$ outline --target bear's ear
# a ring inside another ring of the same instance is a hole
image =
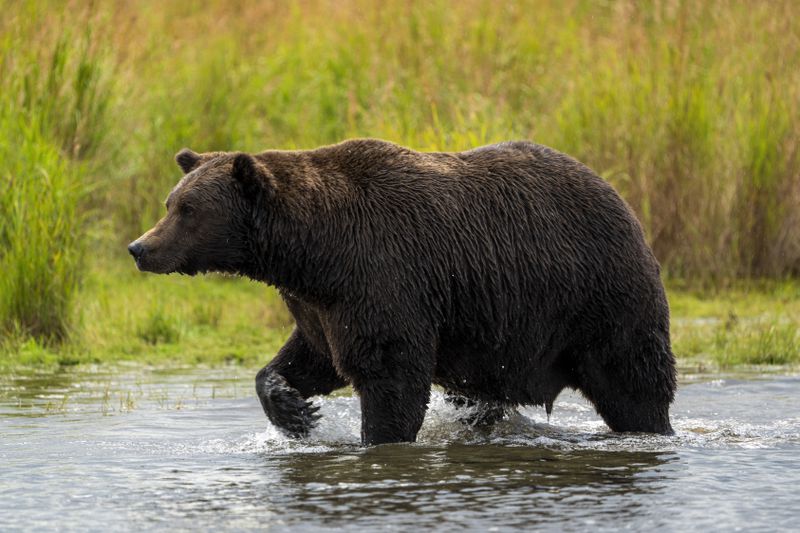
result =
[[[184,148],[176,154],[175,159],[178,164],[185,174],[187,174],[195,168],[202,159],[201,155],[187,148]]]
[[[239,153],[234,157],[232,168],[232,175],[235,180],[241,184],[244,192],[247,197],[252,199],[256,198],[261,194],[265,194],[269,195],[272,191],[271,179],[269,173],[266,168],[251,155],[244,153]]]

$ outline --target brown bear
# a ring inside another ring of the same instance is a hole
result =
[[[631,210],[609,184],[576,160],[546,147],[526,142],[507,142],[456,153],[422,153],[379,140],[362,139],[306,151],[267,151],[259,154],[180,151],[175,158],[185,174],[169,195],[163,220],[128,247],[141,271],[193,274],[214,271],[237,274],[276,286],[297,322],[293,333],[274,359],[256,376],[256,391],[269,420],[289,435],[305,436],[319,416],[309,398],[351,384],[361,398],[362,440],[365,445],[415,440],[427,408],[432,384],[439,384],[458,404],[482,404],[491,422],[516,405],[544,405],[549,413],[555,399],[566,386],[581,391],[613,431],[672,434],[668,412],[676,387],[675,361],[670,347],[668,306],[656,261]]]

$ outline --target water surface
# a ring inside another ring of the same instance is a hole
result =
[[[673,412],[674,437],[611,434],[587,402],[575,393],[562,394],[549,421],[543,409],[526,408],[489,431],[466,427],[456,420],[458,413],[435,391],[418,443],[360,448],[358,400],[348,395],[319,399],[323,420],[307,440],[290,441],[269,426],[252,391],[252,373],[241,369],[164,371],[132,368],[44,374],[21,374],[0,378],[0,530],[212,529],[245,530],[269,527],[275,530],[379,529],[507,529],[602,530],[661,528],[668,530],[796,530],[800,519],[800,376],[751,373],[725,376],[684,375]]]

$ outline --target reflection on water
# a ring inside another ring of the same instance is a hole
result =
[[[632,504],[616,511],[616,521],[636,516],[640,506],[636,498],[653,491],[652,484],[639,475],[649,470],[654,471],[675,458],[673,453],[641,452],[599,452],[595,450],[577,450],[567,453],[544,448],[516,447],[489,444],[481,446],[455,444],[444,448],[389,446],[368,450],[356,455],[332,452],[287,457],[277,463],[288,486],[303,487],[288,505],[291,512],[338,524],[346,523],[350,516],[359,516],[364,524],[380,526],[388,516],[392,525],[436,526],[446,519],[448,523],[469,526],[483,523],[497,523],[506,526],[527,526],[564,522],[563,512],[572,505],[578,508],[592,500],[630,499]]]
[[[75,373],[14,375],[0,378],[0,530],[148,528],[298,529],[311,531],[331,528],[449,529],[532,528],[582,530],[648,529],[656,526],[679,530],[753,528],[792,530],[800,516],[798,453],[800,449],[800,377],[783,375],[685,376],[672,414],[677,436],[611,435],[587,403],[576,394],[563,394],[549,422],[542,409],[526,409],[490,430],[469,429],[456,421],[456,411],[436,392],[417,444],[360,448],[358,401],[347,395],[321,399],[322,422],[305,441],[290,441],[268,426],[251,391],[252,375],[240,369],[159,371],[133,368]]]

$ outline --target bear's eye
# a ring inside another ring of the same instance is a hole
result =
[[[188,204],[181,204],[180,209],[180,214],[184,216],[188,216],[193,214],[195,210],[194,207]]]

